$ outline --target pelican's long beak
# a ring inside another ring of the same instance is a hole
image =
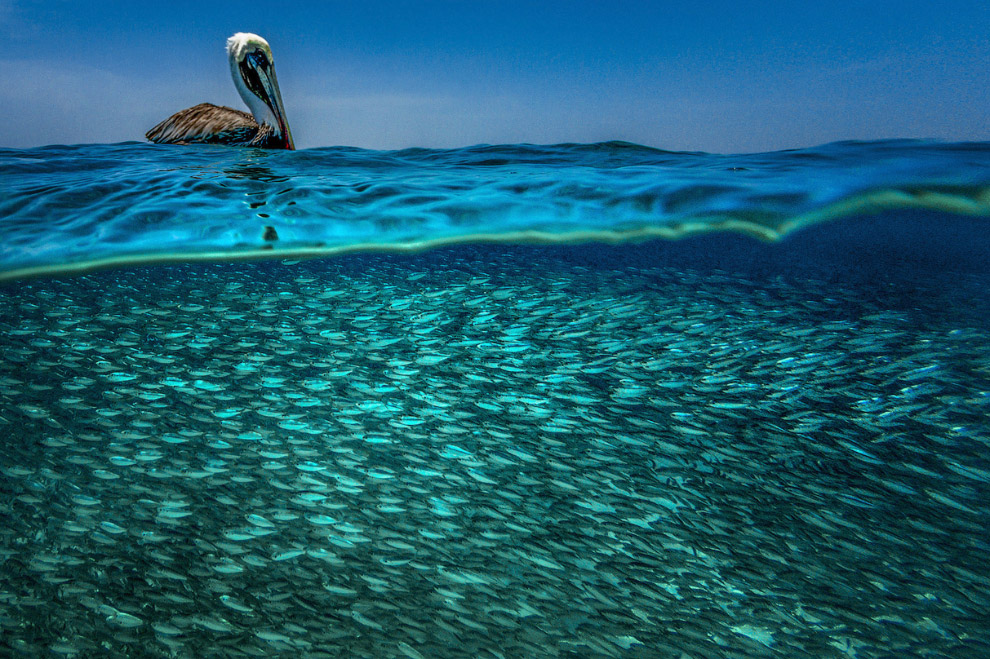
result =
[[[285,141],[287,150],[295,150],[294,144],[288,124],[273,63],[259,51],[248,54],[240,64],[241,74],[248,88],[262,100],[269,108],[278,124],[278,128]]]

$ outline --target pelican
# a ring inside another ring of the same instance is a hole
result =
[[[228,107],[202,103],[174,114],[157,125],[146,133],[146,138],[152,142],[176,144],[211,143],[278,149],[294,150],[294,143],[288,125],[275,72],[272,53],[267,41],[258,35],[247,33],[236,33],[227,40],[226,48],[235,86],[252,114]]]

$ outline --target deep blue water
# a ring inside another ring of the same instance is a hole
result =
[[[754,155],[671,153],[623,143],[376,152],[337,148],[287,152],[120,143],[0,152],[0,656],[559,658],[809,657],[835,659],[990,656],[990,228],[990,145],[892,140]]]
[[[283,152],[194,145],[186,148],[133,143],[0,150],[0,212],[4,235],[0,250],[0,277],[98,264],[259,255],[269,250],[284,255],[415,249],[465,242],[622,242],[720,232],[741,233],[772,242],[801,228],[876,211],[919,208],[985,218],[990,212],[990,144],[896,141],[835,143],[809,149],[742,155],[669,152],[626,143],[480,146],[451,150],[412,149],[387,153],[342,147]]]

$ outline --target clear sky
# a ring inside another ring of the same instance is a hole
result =
[[[739,0],[571,1],[511,0],[330,0],[321,2],[195,1],[0,0],[0,146],[24,147],[48,144],[142,140],[144,131],[173,112],[203,101],[243,108],[230,79],[224,48],[226,37],[237,31],[257,32],[270,42],[296,146],[350,145],[369,148],[452,147],[481,143],[630,141],[670,149],[729,153],[809,146],[842,139],[929,137],[950,140],[990,140],[990,0]]]

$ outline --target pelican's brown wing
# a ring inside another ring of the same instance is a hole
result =
[[[259,133],[259,125],[250,114],[224,106],[203,103],[174,114],[157,125],[146,133],[146,138],[152,142],[180,144],[197,143],[245,144],[256,143]]]

